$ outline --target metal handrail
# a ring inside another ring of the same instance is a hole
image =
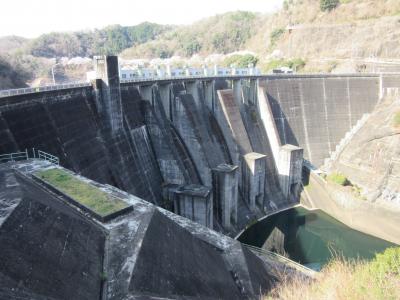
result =
[[[251,78],[255,79],[268,78],[309,78],[325,76],[326,77],[339,77],[343,76],[350,77],[374,77],[378,76],[378,73],[360,73],[338,74],[311,73],[313,74],[237,74],[215,75],[197,75],[175,76],[166,76],[144,77],[139,77],[131,79],[121,79],[120,84],[159,81],[178,80],[193,79],[204,79],[227,78]],[[38,92],[59,90],[82,87],[89,87],[93,85],[89,82],[85,81],[86,82],[72,82],[64,84],[52,85],[24,88],[4,90],[0,90],[0,98],[23,94],[35,93]],[[400,73],[384,73],[381,74],[400,74]]]
[[[50,91],[67,89],[81,87],[90,87],[91,85],[90,83],[86,82],[72,82],[70,83],[44,86],[25,88],[14,89],[4,90],[0,90],[0,98],[23,94],[35,93],[37,92]]]
[[[12,162],[31,159],[39,159],[48,161],[54,164],[59,165],[59,159],[58,157],[45,152],[40,150],[35,150],[37,149],[33,148],[29,152],[27,148],[25,151],[10,153],[4,154],[0,154],[0,163]]]

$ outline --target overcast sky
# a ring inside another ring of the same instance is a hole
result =
[[[272,12],[280,7],[284,0],[161,0],[64,0],[1,0],[0,27],[0,36],[13,35],[28,37],[35,37],[43,33],[55,31],[72,31],[86,29],[101,28],[111,24],[134,25],[144,21],[149,21],[164,24],[189,24],[202,18],[229,11],[244,10],[258,12]]]

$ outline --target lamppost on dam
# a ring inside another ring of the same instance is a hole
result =
[[[60,63],[57,63],[53,65],[51,69],[53,84],[55,85],[56,84],[55,79],[54,68],[58,65],[60,65]]]

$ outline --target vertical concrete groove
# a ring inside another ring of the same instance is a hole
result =
[[[351,79],[347,78],[346,82],[347,92],[348,108],[349,124],[349,131],[352,127],[352,115],[351,104],[350,89],[350,85],[349,80]]]
[[[286,132],[285,123],[285,119],[283,114],[283,110],[281,107],[280,112],[280,121],[282,125],[283,139],[283,143],[281,141],[281,145],[282,144],[287,144]],[[279,104],[283,103],[281,101],[280,93],[279,89],[277,85],[275,85],[277,92],[277,96]]]
[[[327,79],[323,78],[323,94],[324,108],[325,120],[326,130],[327,128],[328,142],[329,154],[333,153],[332,152],[332,147],[331,142],[332,144],[331,138],[329,125],[328,118],[327,104],[326,87],[326,80]]]
[[[306,119],[304,116],[303,119],[302,117],[303,122],[305,137],[305,144],[307,149],[309,161],[312,161],[312,154],[309,140],[309,136]],[[302,115],[305,116],[306,116],[306,112],[304,103],[303,86],[301,82],[299,82],[299,88],[300,100]]]

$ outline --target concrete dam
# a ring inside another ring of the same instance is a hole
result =
[[[301,190],[303,159],[318,167],[329,157],[346,133],[388,93],[398,93],[400,75],[310,75],[197,77],[140,81],[119,81],[117,56],[94,58],[97,79],[86,86],[12,95],[0,98],[0,154],[39,149],[59,158],[61,166],[103,190],[124,199],[133,206],[133,212],[105,223],[97,221],[61,201],[59,197],[32,179],[33,171],[49,168],[48,163],[35,160],[0,165],[0,237],[2,261],[0,265],[0,296],[43,299],[149,299],[153,297],[217,299],[256,299],[271,288],[275,276],[259,256],[227,236],[234,236],[255,219],[298,203]],[[44,272],[53,276],[40,276]]]

